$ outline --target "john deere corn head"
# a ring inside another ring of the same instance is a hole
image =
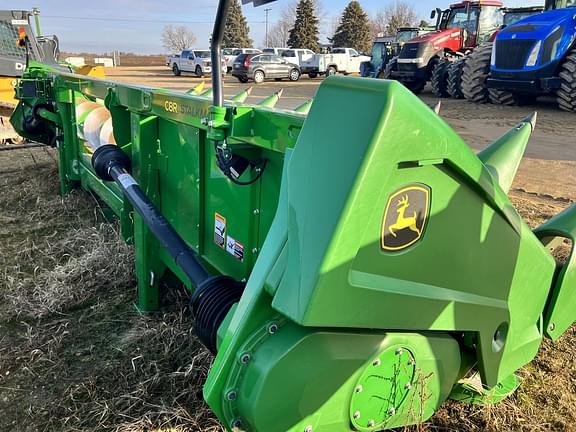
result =
[[[190,290],[198,337],[216,356],[203,392],[207,402],[227,428],[250,431],[374,431],[423,422],[449,397],[475,403],[493,403],[513,392],[519,383],[513,373],[535,357],[544,336],[556,339],[574,322],[575,263],[572,254],[565,265],[557,265],[549,250],[559,238],[575,239],[576,219],[572,208],[534,231],[525,224],[506,196],[535,123],[533,118],[524,121],[477,156],[450,127],[408,90],[397,82],[333,76],[322,83],[314,101],[292,111],[274,109],[277,93],[256,106],[246,105],[247,91],[224,103],[216,66],[213,91],[197,88],[187,93],[127,85],[66,73],[32,62],[16,89],[20,103],[11,120],[22,136],[59,147],[61,193],[80,187],[97,195],[119,216],[123,238],[134,244],[140,309],[150,312],[158,307],[159,281],[168,274],[174,275]],[[213,40],[213,56],[218,56],[222,25],[229,1],[220,2]]]

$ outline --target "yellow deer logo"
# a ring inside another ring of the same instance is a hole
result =
[[[419,236],[421,235],[421,231],[417,226],[417,212],[415,211],[413,212],[413,216],[406,217],[405,214],[406,211],[410,206],[408,195],[404,195],[398,202],[396,206],[396,211],[398,215],[396,222],[388,227],[389,232],[395,237],[397,237],[396,232],[407,228],[414,232]]]

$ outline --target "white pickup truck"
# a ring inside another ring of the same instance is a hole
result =
[[[309,78],[314,78],[320,75],[325,75],[330,76],[339,73],[347,74],[356,73],[360,73],[360,66],[362,62],[370,61],[370,56],[360,55],[354,48],[335,48],[328,54],[316,54],[310,58],[303,60],[300,64],[302,74],[308,74]]]
[[[282,58],[290,63],[294,64],[299,65],[304,61],[311,60],[315,56],[314,52],[308,49],[286,49],[280,54]]]
[[[196,76],[201,77],[212,72],[211,51],[206,49],[193,49],[189,50],[185,50],[178,56],[174,56],[170,58],[170,66],[175,76],[180,76],[182,72],[188,72],[196,74]],[[222,60],[222,70],[224,75],[226,72],[226,65],[224,60]]]

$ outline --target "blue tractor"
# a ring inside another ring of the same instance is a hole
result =
[[[474,52],[468,60],[463,80],[469,82],[468,91],[464,92],[467,99],[477,102],[484,102],[488,100],[494,103],[508,105],[520,105],[532,103],[540,96],[551,95],[556,97],[559,107],[564,110],[576,112],[576,0],[546,0],[545,12],[536,14],[507,26],[500,31],[491,47],[487,46]]]

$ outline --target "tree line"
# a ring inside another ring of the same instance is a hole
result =
[[[338,20],[333,23],[329,40],[334,46],[354,48],[359,51],[366,52],[370,50],[374,37],[379,34],[394,35],[400,27],[418,24],[416,10],[407,1],[397,0],[380,10],[372,17],[367,14],[357,0],[351,0]],[[320,0],[293,0],[281,10],[279,20],[270,29],[267,40],[268,46],[275,47],[305,48],[318,52],[320,48],[320,21],[326,18],[326,12]],[[242,47],[249,48],[253,46],[249,26],[238,0],[233,0],[229,14],[224,35],[223,47]],[[177,52],[192,47],[196,40],[194,34],[188,27],[167,25],[164,29],[162,36],[163,45],[168,51]]]

